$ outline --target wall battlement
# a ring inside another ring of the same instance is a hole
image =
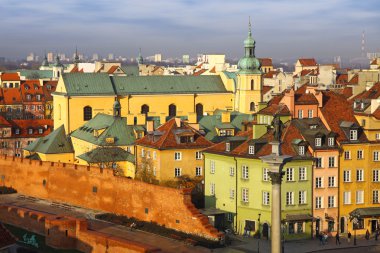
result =
[[[14,157],[0,156],[0,183],[6,186],[15,188],[19,193],[48,200],[67,203],[92,209],[133,217],[146,221],[152,221],[170,228],[214,240],[218,240],[222,235],[208,223],[208,218],[200,213],[192,204],[189,189],[175,189],[151,184],[127,178],[114,176],[113,171],[108,169],[79,165],[38,161]]]

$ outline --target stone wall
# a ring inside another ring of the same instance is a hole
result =
[[[124,215],[146,221],[152,221],[170,228],[214,240],[218,240],[222,235],[208,222],[208,218],[200,213],[192,204],[189,189],[181,190],[154,185],[131,179],[114,176],[112,170],[93,167],[68,164],[36,161],[19,158],[2,156],[0,160],[0,183],[15,188],[19,193],[48,200],[68,203],[74,205]]]

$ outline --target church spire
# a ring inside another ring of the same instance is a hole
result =
[[[139,48],[139,54],[137,58],[138,59],[136,59],[138,64],[143,64],[143,58],[141,54],[141,48]]]
[[[76,47],[74,60],[74,64],[77,65],[78,65],[78,64],[80,61],[77,49],[77,45]]]

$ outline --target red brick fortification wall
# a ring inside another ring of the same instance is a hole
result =
[[[12,206],[0,206],[0,221],[12,225],[16,226],[43,236],[45,236],[45,242],[48,246],[59,249],[75,249],[87,253],[102,253],[106,252],[111,253],[129,252],[133,253],[152,252],[160,252],[159,248],[154,247],[136,242],[132,242],[124,239],[95,231],[91,231],[87,229],[87,221],[71,217],[63,216],[57,216]]]
[[[191,202],[189,190],[181,190],[153,185],[130,179],[114,176],[112,170],[68,164],[45,162],[2,156],[0,160],[0,176],[6,186],[10,186],[14,188],[20,193],[31,196],[68,203],[88,208],[124,215],[146,221],[152,221],[170,228],[215,240],[221,236],[214,227],[209,224],[207,217],[199,213]]]

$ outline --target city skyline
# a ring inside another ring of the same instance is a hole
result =
[[[380,37],[376,23],[380,4],[374,0],[362,2],[338,0],[330,1],[324,0],[310,3],[291,0],[272,0],[264,2],[239,0],[232,3],[228,2],[188,0],[172,2],[166,1],[146,1],[138,3],[115,0],[94,2],[69,0],[62,3],[56,3],[43,0],[40,5],[24,1],[15,2],[8,0],[4,0],[2,5],[4,13],[2,25],[3,37],[6,38],[0,46],[0,56],[15,58],[24,57],[31,52],[41,55],[45,52],[73,52],[76,45],[79,51],[90,56],[94,52],[104,55],[111,53],[130,57],[137,56],[140,46],[144,57],[160,52],[165,57],[177,57],[183,54],[195,55],[199,53],[223,53],[229,58],[238,58],[243,55],[242,42],[247,36],[248,17],[251,16],[253,28],[253,36],[257,43],[256,53],[258,57],[286,58],[291,57],[332,57],[338,55],[345,57],[359,57],[361,52],[361,36],[364,29],[366,36],[366,52],[379,51]]]

